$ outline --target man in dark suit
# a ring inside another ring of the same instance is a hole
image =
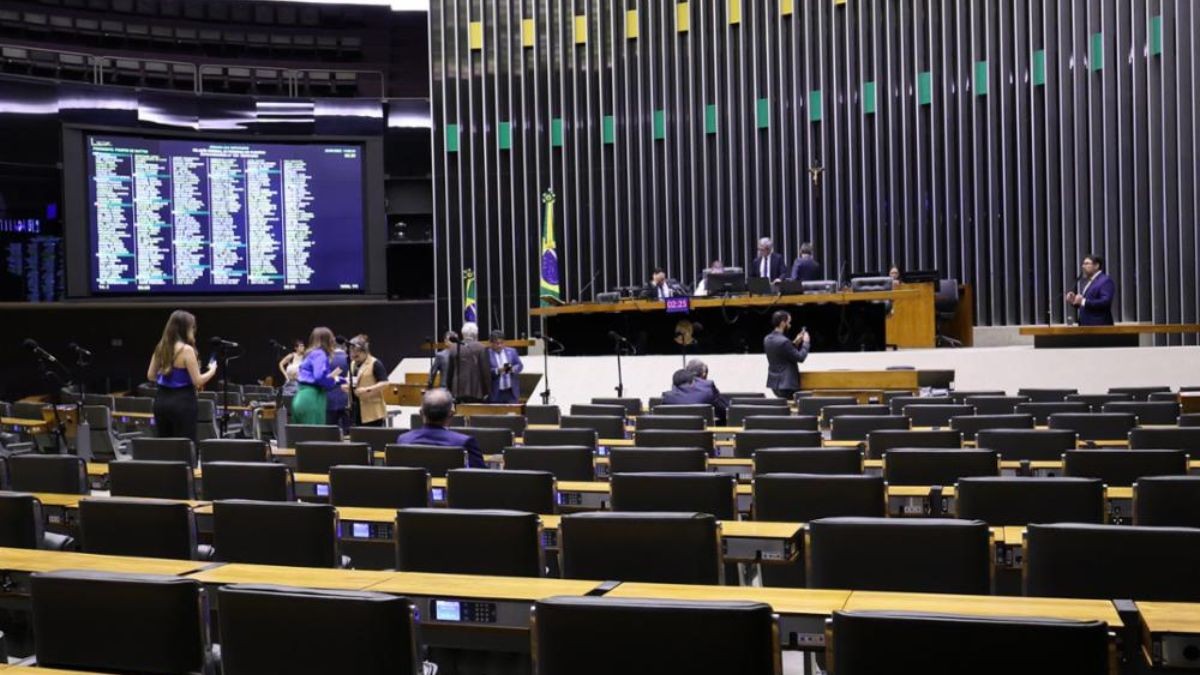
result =
[[[454,346],[447,356],[446,384],[458,402],[484,402],[489,398],[491,381],[489,360],[486,347],[478,341],[478,326],[471,321],[463,325],[461,332],[462,337],[460,343]]]
[[[813,258],[813,248],[811,244],[806,242],[801,245],[799,251],[799,256],[794,263],[791,270],[790,278],[794,280],[803,281],[813,281],[821,279],[821,265]]]
[[[758,255],[749,266],[748,273],[749,277],[759,277],[768,279],[775,283],[787,277],[788,271],[784,258],[781,254],[773,252],[773,244],[771,239],[764,237],[758,241]]]
[[[426,389],[431,389],[437,386],[448,387],[449,360],[454,344],[458,342],[459,336],[453,331],[447,331],[442,338],[447,347],[436,352],[432,363]]]
[[[1103,259],[1096,255],[1088,255],[1083,260],[1081,267],[1082,273],[1078,282],[1084,284],[1079,292],[1071,291],[1066,294],[1066,303],[1077,308],[1078,324],[1082,326],[1105,325],[1113,325],[1112,303],[1116,293],[1115,283],[1103,270]]]
[[[804,362],[809,352],[810,341],[807,332],[803,329],[794,339],[789,339],[785,333],[791,328],[791,316],[787,311],[779,310],[772,315],[773,331],[764,338],[764,351],[768,361],[767,387],[771,389],[777,397],[790,399],[800,387],[798,364]]]
[[[720,393],[714,381],[709,378],[709,369],[706,363],[698,359],[691,359],[685,364],[685,369],[691,372],[694,377],[693,386],[702,390],[710,390],[709,400],[714,408],[716,421],[720,425],[724,425],[730,401]]]
[[[724,415],[725,407],[721,405],[721,399],[711,382],[697,378],[691,370],[686,368],[675,371],[672,378],[672,389],[664,392],[662,398],[663,404],[675,405],[680,404],[704,404],[711,405],[714,410],[714,416],[720,424]]]
[[[467,451],[468,466],[475,468],[486,468],[481,450],[474,437],[448,430],[445,426],[454,413],[454,399],[446,388],[435,388],[425,392],[422,399],[421,411],[423,427],[400,434],[396,442],[402,445],[428,445],[448,447],[461,447]]]
[[[665,272],[662,268],[655,268],[648,286],[646,296],[653,299],[664,300],[671,297],[684,296],[688,295],[687,291],[682,286],[677,280],[668,278]]]
[[[504,336],[502,331],[495,330],[490,333],[488,355],[491,374],[491,395],[488,401],[495,403],[516,404],[520,399],[520,380],[519,375],[523,370],[523,364],[516,349],[504,346]]]

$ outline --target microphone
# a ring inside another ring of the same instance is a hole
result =
[[[284,351],[288,351],[288,349],[281,343],[274,339],[269,339],[269,346],[277,350]]]
[[[540,332],[535,332],[531,335],[536,339],[540,339],[545,341],[548,343],[562,345],[560,341],[550,336],[544,334]]]
[[[607,336],[615,341],[628,344],[628,339],[622,336],[614,331],[609,331]]]
[[[239,343],[218,337],[213,337],[210,341],[211,345],[218,348],[236,349],[239,348]]]
[[[76,352],[77,355],[87,358],[91,358],[93,356],[91,352],[74,342],[68,343],[68,348]]]
[[[26,338],[23,343],[23,346],[28,350],[35,354],[39,358],[51,362],[56,363],[58,362],[57,358],[42,348],[40,346],[36,341],[30,338]]]

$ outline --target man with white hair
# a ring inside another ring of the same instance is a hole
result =
[[[789,273],[783,255],[773,251],[773,243],[770,238],[764,237],[758,241],[758,255],[749,266],[748,273],[749,277],[759,277],[769,279],[773,284],[778,284],[780,280],[787,277]]]
[[[468,322],[463,324],[460,333],[463,339],[448,353],[447,383],[457,402],[463,403],[480,402],[486,401],[490,394],[491,369],[486,347],[478,341],[479,329],[476,323]]]

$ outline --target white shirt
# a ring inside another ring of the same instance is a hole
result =
[[[672,297],[672,293],[670,288],[668,284],[665,282],[658,286],[658,295],[659,299],[664,299]]]
[[[512,389],[511,374],[503,371],[504,367],[508,362],[506,349],[502,349],[496,353],[497,357],[497,368],[500,373],[498,382],[498,386],[501,391]]]
[[[760,276],[764,278],[768,278],[769,266],[769,256],[765,256],[760,258]]]

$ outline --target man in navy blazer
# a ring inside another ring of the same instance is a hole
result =
[[[449,430],[445,426],[454,413],[454,400],[448,389],[436,388],[425,391],[422,400],[421,411],[423,426],[399,435],[396,442],[402,445],[428,445],[448,447],[460,447],[466,450],[468,466],[474,468],[486,468],[481,450],[474,437]]]
[[[771,239],[764,237],[758,241],[758,256],[751,262],[747,271],[749,277],[760,277],[768,279],[775,283],[788,277],[789,272],[782,254],[773,252],[773,244]]]
[[[806,242],[800,245],[799,256],[794,263],[791,270],[790,278],[794,280],[802,281],[815,281],[821,279],[821,265],[813,258],[813,248],[811,243]]]
[[[1113,325],[1112,305],[1116,292],[1115,283],[1103,270],[1103,258],[1093,254],[1085,257],[1081,265],[1082,273],[1079,282],[1084,285],[1079,292],[1071,291],[1066,294],[1066,302],[1077,308],[1078,324],[1084,326]]]
[[[714,383],[697,377],[693,369],[686,368],[675,371],[672,378],[672,390],[663,392],[662,403],[670,405],[685,404],[705,404],[713,406],[715,421],[723,424],[726,406]]]
[[[488,400],[493,403],[518,403],[520,398],[520,382],[519,375],[523,370],[523,364],[516,349],[504,346],[504,336],[502,331],[494,330],[490,333],[488,355],[491,371],[491,394]]]

